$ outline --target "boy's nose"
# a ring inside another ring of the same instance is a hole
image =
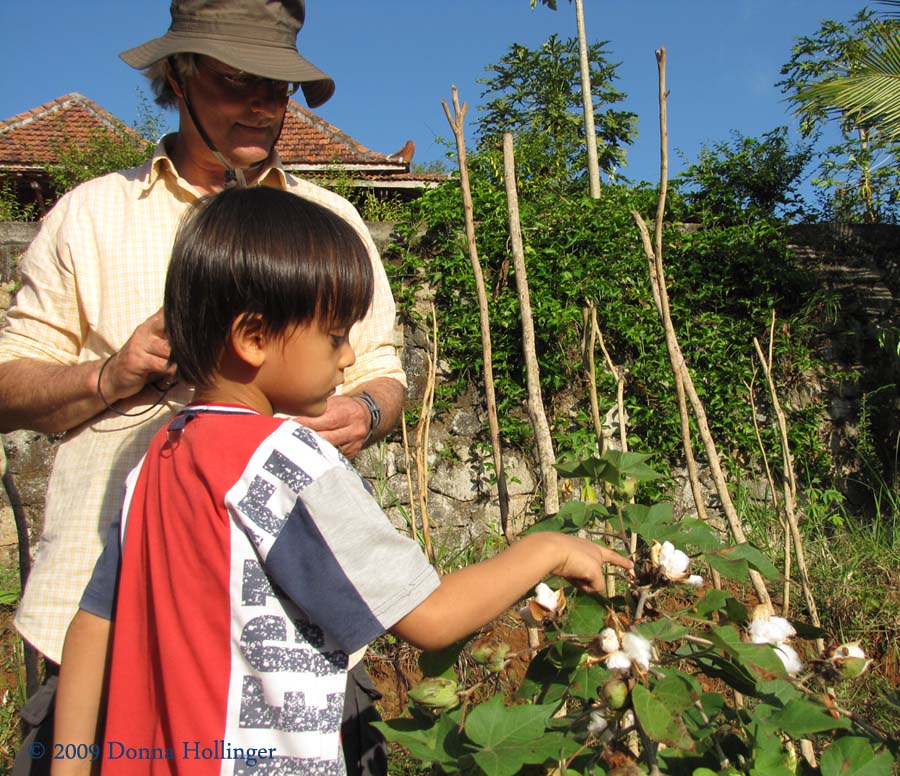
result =
[[[345,342],[341,356],[340,367],[342,370],[353,365],[356,359],[355,353],[349,342]]]

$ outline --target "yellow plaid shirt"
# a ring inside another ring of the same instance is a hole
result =
[[[20,264],[23,285],[8,316],[8,326],[0,335],[0,363],[23,357],[70,365],[107,357],[121,348],[137,326],[161,307],[166,270],[176,229],[185,210],[200,195],[176,171],[165,150],[165,138],[145,166],[91,180],[59,199]],[[35,562],[15,622],[22,636],[48,658],[60,662],[65,633],[105,541],[108,525],[121,508],[125,477],[141,458],[153,434],[192,396],[189,387],[178,385],[170,392],[165,403],[145,415],[129,418],[107,412],[66,433],[58,451],[48,487],[43,534],[36,550]],[[358,359],[345,373],[344,392],[379,376],[406,382],[394,345],[395,307],[387,279],[372,238],[353,206],[338,195],[287,174],[276,164],[261,177],[261,184],[288,190],[331,209],[354,225],[368,248],[376,271],[375,298],[367,317],[351,330],[350,340]],[[150,388],[116,406],[121,411],[136,412],[151,405],[160,395]]]

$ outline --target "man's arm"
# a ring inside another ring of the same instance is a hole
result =
[[[380,409],[380,420],[368,441],[369,445],[385,437],[398,423],[403,406],[405,388],[400,382],[392,378],[376,378],[360,385],[349,395],[330,396],[325,414],[314,418],[300,416],[297,421],[312,429],[341,450],[346,457],[352,458],[360,452],[371,426],[372,415],[366,404],[353,396],[367,391]]]
[[[5,433],[16,429],[27,428],[49,433],[66,431],[104,411],[107,405],[136,394],[150,381],[172,377],[175,369],[168,364],[169,348],[161,310],[138,326],[123,348],[111,357],[104,369],[104,359],[72,365],[62,365],[29,358],[17,359],[0,364],[0,432]]]

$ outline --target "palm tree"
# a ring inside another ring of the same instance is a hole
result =
[[[881,33],[871,41],[870,45],[857,59],[846,66],[843,72],[799,90],[794,99],[798,112],[805,113],[817,110],[839,114],[858,126],[878,131],[888,140],[900,140],[900,27],[893,24],[883,26]],[[879,0],[882,4],[899,9],[900,0]],[[900,9],[885,14],[889,16],[900,16]]]

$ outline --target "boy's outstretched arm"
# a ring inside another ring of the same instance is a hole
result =
[[[64,745],[73,744],[96,745],[98,756],[83,759],[73,758],[52,760],[51,776],[86,775],[99,772],[103,733],[101,722],[103,715],[107,662],[109,650],[111,622],[79,608],[69,627],[65,640],[55,703],[54,720],[54,742]]]
[[[633,565],[628,559],[609,549],[585,539],[557,533],[547,532],[526,536],[495,557],[452,573],[442,579],[439,587],[426,600],[390,629],[393,634],[423,650],[441,649],[474,632],[504,612],[547,575],[553,574],[567,579],[586,592],[605,592],[603,564],[608,562],[629,570]]]

